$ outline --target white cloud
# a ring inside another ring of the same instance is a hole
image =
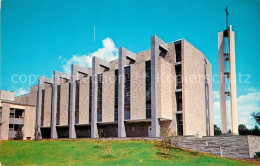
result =
[[[245,124],[248,128],[252,128],[255,126],[255,122],[251,115],[254,112],[259,112],[260,108],[260,91],[253,88],[250,88],[248,91],[249,93],[242,95],[237,98],[238,124]],[[219,99],[217,100],[214,99],[213,105],[214,115],[214,123],[221,127],[221,123],[220,104]],[[231,126],[231,121],[230,102],[228,98],[227,103],[227,118],[228,128],[232,127]],[[254,91],[251,90],[254,89]]]
[[[30,92],[26,90],[21,87],[21,88],[15,90],[14,92],[15,96],[20,96],[28,93]]]
[[[73,57],[68,60],[64,66],[63,64],[63,71],[67,73],[71,73],[71,65],[73,64],[77,64],[81,66],[87,67],[91,67],[92,65],[92,57],[95,56],[96,56],[103,59],[107,61],[111,61],[117,59],[118,59],[118,50],[115,45],[112,39],[108,38],[107,38],[103,40],[102,39],[103,47],[104,48],[100,48],[96,51],[92,53],[81,55],[73,55]]]

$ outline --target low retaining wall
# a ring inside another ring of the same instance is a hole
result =
[[[259,152],[260,150],[260,137],[258,136],[243,136],[233,135],[230,135],[226,136],[214,136],[198,138],[192,137],[183,137],[182,141],[180,142],[180,146],[186,148],[197,151],[201,152],[205,152],[213,154],[227,157],[232,158],[253,158],[255,154],[255,152]]]
[[[255,152],[260,152],[260,136],[248,136],[249,149],[249,153],[250,157],[251,158],[255,156]]]

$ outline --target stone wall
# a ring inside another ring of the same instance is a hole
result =
[[[173,109],[172,104],[172,93],[173,73],[171,69],[172,69],[172,64],[163,59],[164,58],[159,57],[158,62],[158,71],[159,79],[158,90],[160,93],[158,92],[158,97],[160,104],[158,104],[159,107],[158,114],[160,118],[171,119],[172,119],[172,113]]]
[[[131,109],[130,116],[131,119],[146,119],[146,91],[145,72],[145,63],[140,63],[138,64],[132,64],[131,67],[131,72],[130,91],[130,105]]]
[[[204,66],[206,58],[204,54],[189,43],[184,39],[182,43],[183,47],[182,68],[183,84],[182,91],[183,103],[183,107],[184,135],[193,135],[206,136],[206,119],[205,86],[205,71]],[[210,109],[211,122],[213,121],[212,116],[213,112],[211,104]],[[212,95],[212,89],[209,89],[209,97]],[[213,123],[210,124],[210,130],[213,131]],[[211,96],[210,98],[211,102],[212,100]],[[211,136],[213,133],[211,131]]]
[[[246,136],[215,136],[213,137],[203,137],[208,143],[208,145],[211,145],[220,146],[222,151],[222,156],[233,158],[249,158],[249,152],[248,137]]]
[[[81,82],[80,80],[79,91],[79,124],[88,124],[89,122],[89,77],[85,78],[82,78]]]
[[[43,121],[43,126],[46,127],[50,127],[51,121],[51,107],[52,99],[51,101],[52,92],[52,88],[50,87],[46,89],[45,90],[44,105],[44,111],[43,115],[44,113],[43,118],[44,118]]]
[[[26,140],[27,138],[34,139],[35,126],[36,122],[36,108],[34,107],[29,106],[25,106],[25,111],[24,122],[24,126],[23,128],[24,132],[23,131],[24,136],[23,139]]]
[[[36,106],[37,98],[37,91],[36,91],[23,95],[16,97],[15,98],[14,104],[15,103],[17,103],[27,105],[31,105]]]
[[[250,136],[252,135],[248,136],[249,152],[250,158],[254,157],[255,156],[255,152],[260,152],[260,136]]]
[[[58,124],[63,125],[68,125],[68,119],[69,103],[69,86],[70,84],[68,83],[64,83],[66,84],[61,84],[60,93],[60,123]]]
[[[114,121],[114,117],[115,99],[115,72],[113,69],[112,71],[108,71],[103,73],[102,93],[102,122],[110,122]]]
[[[182,137],[180,144],[181,147],[187,148],[195,151],[211,153],[211,154],[218,155],[231,158],[239,158],[243,159],[250,158],[254,157],[255,153],[260,151],[260,137],[258,136],[246,136],[232,135],[228,135],[226,136],[213,136],[215,137],[209,136],[211,137],[196,138],[192,136],[188,137]]]

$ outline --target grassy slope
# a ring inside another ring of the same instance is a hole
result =
[[[223,158],[210,155],[187,151],[176,148],[165,149],[161,147],[159,142],[155,142],[139,140],[109,141],[91,140],[65,140],[43,141],[0,141],[0,160],[3,165],[30,165],[34,164],[38,165],[43,164],[47,165],[60,164],[66,165],[71,164],[80,164],[103,165],[174,165],[172,164],[181,165],[219,165],[251,165],[251,163]]]

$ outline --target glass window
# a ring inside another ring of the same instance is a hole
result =
[[[102,79],[102,74],[98,74],[98,89],[97,104],[97,122],[101,122],[102,120],[102,83],[103,77]]]
[[[10,111],[9,118],[15,118],[15,112],[14,108],[10,108]]]
[[[45,95],[45,90],[42,90],[42,94],[41,98],[42,96],[41,110],[41,126],[43,126],[44,116],[44,109]]]
[[[89,85],[89,123],[91,123],[91,118],[92,104],[92,76],[90,76]]]
[[[182,111],[182,93],[181,92],[177,92],[176,95],[177,111]]]
[[[80,86],[80,82],[78,79],[76,82],[76,90],[75,94],[76,92],[75,97],[75,110],[79,110],[79,96]]]
[[[181,61],[181,42],[177,43],[175,45],[176,61],[177,62]]]
[[[130,81],[131,83],[131,78],[130,73],[131,75],[131,70],[129,66],[127,67],[125,67],[125,83],[124,81],[125,87],[125,93],[124,95],[125,99],[124,104],[125,102],[124,109],[124,113],[125,117],[123,118],[127,119],[130,119],[130,97],[131,93],[130,92],[131,85]]]
[[[130,103],[130,96],[125,96],[125,103]]]
[[[60,90],[61,86],[59,85],[57,85],[57,113],[61,112],[60,111]]]
[[[147,119],[151,119],[151,109],[148,109],[147,107],[146,112],[146,117]]]
[[[177,125],[178,135],[183,135],[183,118],[182,114],[177,114],[176,117],[177,121]]]
[[[60,115],[60,93],[61,85],[57,85],[57,106],[56,121],[56,125],[59,125]]]
[[[130,73],[130,67],[129,66],[124,68],[125,70],[125,74]]]
[[[118,119],[118,69],[116,69],[115,72],[115,99],[114,97],[115,101],[114,116],[114,121],[117,121]]]
[[[9,124],[9,131],[14,131],[14,124]]]
[[[150,61],[146,61],[146,66],[145,64],[146,72],[146,117],[147,119],[151,119],[151,61],[149,60]]]

